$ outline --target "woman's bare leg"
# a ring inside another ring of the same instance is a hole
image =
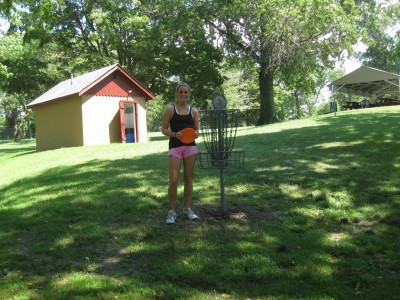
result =
[[[193,190],[193,178],[196,160],[196,155],[194,155],[183,159],[184,167],[184,206],[185,208],[189,208],[191,206]]]
[[[176,210],[177,202],[177,190],[179,179],[181,164],[182,160],[178,158],[173,156],[169,156],[168,158],[169,174],[169,181],[168,194],[169,208],[174,211]]]

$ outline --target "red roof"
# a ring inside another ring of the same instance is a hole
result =
[[[122,74],[122,75],[126,83],[126,89],[134,90],[136,95],[145,97],[145,99],[150,100],[154,98],[154,95],[149,91],[133,77],[117,64],[115,64],[110,66],[87,73],[61,82],[28,104],[28,108],[32,108],[38,105],[70,96],[76,95],[80,96],[94,90],[97,87],[107,78],[110,78],[111,75],[115,73]],[[113,82],[108,82],[108,87],[102,86],[101,94],[105,95],[112,90],[116,92],[115,83],[113,88]],[[115,94],[107,94],[110,96],[128,96],[127,91],[124,91],[121,95],[122,89],[119,87],[119,93]],[[100,93],[98,88],[96,94]]]

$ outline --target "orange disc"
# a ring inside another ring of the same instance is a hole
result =
[[[195,130],[192,128],[186,128],[182,130],[181,131],[183,135],[183,136],[180,140],[181,142],[185,144],[189,144],[193,142],[194,142],[195,138]]]

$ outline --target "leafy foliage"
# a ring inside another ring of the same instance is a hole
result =
[[[4,0],[0,2],[0,16],[4,15],[8,15],[10,12],[13,5],[14,0]]]
[[[19,33],[10,33],[2,38],[0,45],[0,51],[2,55],[0,59],[1,64],[7,66],[7,71],[8,73],[7,80],[3,82],[2,90],[10,94],[24,94],[29,95],[30,99],[37,97],[50,85],[55,83],[57,79],[54,77],[58,75],[48,68],[48,57],[43,53],[49,53],[45,50],[51,50],[50,47],[43,49],[38,49],[36,44],[23,44],[22,42],[23,36]]]
[[[245,109],[259,108],[258,93],[257,81],[255,80],[256,76],[256,70],[246,69],[231,68],[227,67],[229,68],[224,69],[223,75],[225,80],[222,88],[222,92],[227,99],[227,108],[244,110]]]
[[[7,73],[0,87],[3,92],[2,99],[0,103],[1,109],[5,117],[5,127],[14,130],[16,139],[21,138],[21,133],[26,123],[29,123],[31,117],[26,108],[26,104],[41,94],[50,86],[56,83],[57,79],[60,75],[56,65],[50,63],[55,52],[52,48],[53,45],[48,45],[44,48],[40,49],[37,47],[37,43],[23,43],[23,35],[17,32],[11,32],[3,37],[0,41],[0,64],[3,66]]]
[[[204,1],[201,9],[209,26],[215,29],[223,39],[226,53],[240,57],[248,63],[254,63],[258,68],[258,72],[260,92],[260,114],[259,125],[274,122],[277,118],[274,106],[273,82],[275,78],[282,80],[289,86],[302,84],[304,90],[309,90],[316,86],[309,74],[313,72],[320,73],[325,67],[333,66],[334,60],[344,49],[356,41],[356,29],[354,25],[355,15],[355,5],[350,2],[339,2],[329,0],[309,1],[300,0],[292,1],[283,1],[279,0],[267,1],[262,0],[247,2],[236,0],[230,1],[228,6],[225,1],[216,1]]]
[[[171,96],[176,80],[188,81],[193,88],[195,101],[198,106],[204,106],[205,97],[209,97],[212,91],[223,82],[218,70],[219,63],[222,59],[221,53],[207,40],[204,27],[199,19],[188,6],[184,5],[184,1],[146,1],[142,2],[125,0],[115,1],[95,1],[91,0],[82,2],[67,0],[59,4],[52,1],[43,1],[41,6],[31,5],[29,10],[24,15],[25,23],[29,23],[26,36],[27,40],[38,39],[44,44],[50,42],[55,42],[65,54],[61,63],[72,72],[81,72],[117,62],[140,81],[145,83],[154,94],[160,93]]]
[[[368,16],[368,21],[364,26],[365,33],[363,40],[368,47],[364,53],[360,55],[364,62],[364,65],[380,69],[398,74],[400,73],[400,8],[398,4],[393,4],[386,7],[378,6],[376,12]]]

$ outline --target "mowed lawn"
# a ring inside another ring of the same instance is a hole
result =
[[[218,169],[196,169],[193,205],[201,219],[195,222],[184,219],[181,212],[183,189],[179,190],[178,223],[169,226],[164,223],[167,210],[167,139],[158,133],[150,133],[150,142],[141,144],[117,144],[36,152],[34,139],[17,143],[0,140],[0,299],[400,299],[400,107],[393,106],[343,112],[307,119],[257,127],[238,129],[235,148],[245,150],[246,160],[243,168],[224,170],[226,213],[220,214],[220,186]],[[200,151],[206,151],[201,138],[199,142]]]

